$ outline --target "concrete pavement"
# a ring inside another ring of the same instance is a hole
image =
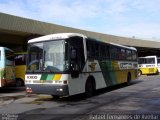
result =
[[[152,120],[150,119],[159,120],[160,118],[160,76],[143,76],[137,80],[133,81],[131,85],[129,86],[120,85],[98,91],[96,95],[88,99],[84,99],[81,95],[63,98],[59,99],[55,99],[48,95],[34,95],[29,97],[25,96],[17,99],[9,99],[9,102],[0,106],[0,113],[18,114],[18,118],[24,120],[32,119],[36,120],[50,120],[54,119],[58,120],[69,119],[69,120],[74,119],[98,119],[109,118],[118,115],[122,118],[127,119],[147,119]],[[23,95],[25,95],[22,91]]]

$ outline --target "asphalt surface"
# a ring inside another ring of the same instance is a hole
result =
[[[74,119],[79,120],[84,120],[88,119],[93,120],[101,120],[105,119],[112,120],[141,120],[139,119],[146,120],[160,120],[160,76],[156,75],[150,76],[141,76],[136,80],[132,81],[132,84],[128,86],[124,85],[119,85],[115,86],[105,89],[97,90],[96,95],[90,98],[84,98],[83,95],[79,95],[68,97],[64,97],[59,99],[55,99],[48,95],[35,95],[27,96],[25,92],[25,87],[17,88],[8,88],[0,89],[0,113],[2,113],[1,118],[5,120],[7,118],[18,120],[54,120],[52,119],[59,120],[70,120]]]

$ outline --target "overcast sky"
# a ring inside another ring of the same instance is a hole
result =
[[[160,40],[160,0],[0,0],[0,12],[6,13],[14,15],[37,20],[56,24],[70,27],[82,29],[92,31],[108,34],[122,36],[130,37],[134,36],[138,38],[153,39]]]

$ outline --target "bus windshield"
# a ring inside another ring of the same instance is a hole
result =
[[[138,63],[141,64],[155,64],[155,58],[139,58]]]
[[[59,40],[55,41],[51,41],[35,43],[31,43],[29,46],[28,56],[27,71],[31,71],[52,72],[61,72],[66,71],[67,66],[66,68],[65,55],[65,41],[63,40]]]

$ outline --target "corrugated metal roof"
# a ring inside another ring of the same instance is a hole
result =
[[[110,35],[99,33],[83,30],[67,27],[54,24],[28,19],[15,16],[2,13],[0,13],[0,21],[1,19],[0,26],[0,32],[8,32],[21,35],[34,34],[44,35],[58,33],[62,33],[71,32],[84,34],[84,35],[105,41],[119,44],[123,45],[139,47],[145,47],[156,48],[160,48],[160,42],[156,41],[152,41],[146,40],[136,39],[132,38],[122,37]]]

